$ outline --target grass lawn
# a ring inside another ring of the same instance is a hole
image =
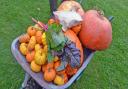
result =
[[[128,51],[127,53],[128,47],[128,0],[83,0],[82,6],[86,9],[86,10],[91,9],[95,6],[96,6],[104,10],[106,16],[112,15],[115,17],[112,24],[113,26],[113,41],[111,46],[108,50],[96,53],[93,59],[84,72],[81,78],[69,88],[72,89],[127,89],[128,87]],[[15,62],[10,50],[10,47],[13,40],[14,39],[21,34],[25,32],[27,27],[32,24],[31,17],[31,16],[44,22],[47,22],[50,13],[48,0],[0,0],[0,52],[0,89],[17,89],[20,87],[24,77],[24,72],[20,66]],[[40,8],[40,10],[37,9]]]

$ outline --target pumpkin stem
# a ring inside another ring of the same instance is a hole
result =
[[[102,19],[103,19],[104,13],[104,11],[100,9],[96,6],[95,5],[94,10],[96,10],[100,16],[98,16]]]
[[[103,16],[104,18],[104,14],[103,10],[97,10],[97,11],[99,18],[102,18],[100,19],[104,20]]]
[[[48,68],[48,72],[50,72],[51,68]]]
[[[48,26],[39,21],[35,20],[37,19],[32,18],[32,21],[39,25],[42,29],[46,31],[48,28]]]
[[[102,16],[104,16],[104,11],[102,10],[97,10],[98,13]]]

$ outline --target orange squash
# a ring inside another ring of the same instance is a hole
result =
[[[29,62],[33,61],[35,55],[35,51],[31,51],[27,52],[26,58],[27,62]]]
[[[43,64],[45,65],[42,65],[42,72],[46,72],[44,71],[47,70],[47,64]]]
[[[48,70],[50,68],[54,68],[54,62],[49,62],[47,65]]]
[[[75,33],[71,30],[67,30],[64,34],[65,34],[65,36],[69,38],[69,39],[75,43],[76,43],[76,49],[77,47],[80,51],[81,59],[80,60],[81,66],[83,62],[83,49],[80,41]],[[78,68],[72,68],[69,64],[66,69],[66,73],[71,76],[77,72]]]
[[[37,43],[41,44],[42,42],[42,31],[37,31],[36,34],[35,38],[36,36],[36,39]]]
[[[32,36],[28,44],[28,50],[33,50],[34,49],[36,44],[36,40],[35,36]]]
[[[55,20],[51,18],[51,19],[48,20],[48,24],[50,25],[56,22],[55,21]]]
[[[33,27],[33,26],[29,26],[31,27],[28,27],[27,32],[29,35],[30,36],[35,36],[36,34],[36,28]]]
[[[83,25],[79,24],[77,25],[72,27],[71,30],[75,33],[76,33],[77,36],[79,32],[80,32],[81,28],[81,26]]]
[[[54,63],[53,62],[49,62],[49,63],[43,65],[42,68],[42,72],[44,72],[49,69],[53,69],[54,67]]]
[[[48,82],[50,82],[54,80],[56,75],[56,71],[54,69],[50,68],[44,72],[44,79]]]
[[[50,25],[54,23],[59,24],[59,20],[55,18],[51,18],[50,20],[49,18],[48,25]]]
[[[31,37],[27,34],[23,34],[25,35],[21,35],[19,38],[19,42],[21,43],[24,43],[29,42],[30,38]]]
[[[83,48],[81,43],[79,39],[75,33],[71,30],[67,30],[64,34],[65,34],[65,36],[69,38],[69,39],[75,43],[76,43],[76,49],[77,47],[80,51],[81,57],[80,61],[81,59],[81,65],[83,62]]]

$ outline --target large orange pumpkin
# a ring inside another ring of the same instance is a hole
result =
[[[111,24],[106,17],[103,16],[99,11],[95,10],[90,10],[86,12],[83,17],[82,28],[79,34],[79,37],[84,47],[85,47],[95,50],[103,50],[107,49],[110,45],[112,40],[112,28]]]
[[[81,28],[82,25],[80,24],[77,25],[72,27],[71,29],[74,33],[78,34],[80,32]]]
[[[67,30],[64,34],[65,34],[65,36],[69,38],[69,39],[75,43],[76,43],[76,49],[77,47],[80,51],[81,57],[80,61],[81,59],[81,65],[83,62],[83,48],[79,39],[75,33],[71,30]]]
[[[78,38],[76,34],[71,30],[67,30],[64,34],[65,34],[65,36],[69,38],[69,39],[75,43],[76,43],[76,49],[77,47],[80,51],[81,58],[80,61],[81,65],[83,62],[83,49],[81,43]],[[68,65],[66,70],[69,76],[70,74],[70,76],[76,73],[78,69],[79,68],[73,68],[69,65]]]
[[[74,1],[64,1],[59,7],[57,10],[59,11],[63,11],[68,10],[68,11],[73,9],[77,9],[76,10],[82,17],[84,15],[84,11],[80,4],[78,2]]]

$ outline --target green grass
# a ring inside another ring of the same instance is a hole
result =
[[[106,16],[108,16],[112,15],[116,18],[112,21],[113,31],[113,41],[111,46],[108,50],[100,52],[97,52],[93,58],[93,59],[84,72],[81,78],[69,88],[72,89],[127,89],[128,87],[128,51],[127,53],[128,47],[128,17],[128,0],[83,0],[82,4],[85,10],[92,9],[95,5],[104,11]],[[17,89],[20,87],[24,77],[24,72],[20,66],[15,62],[10,50],[10,47],[13,40],[14,39],[21,34],[25,32],[27,27],[32,24],[31,17],[33,17],[42,21],[45,22],[48,20],[50,13],[48,0],[0,0],[0,52],[0,89]],[[40,10],[37,9],[40,8]]]

